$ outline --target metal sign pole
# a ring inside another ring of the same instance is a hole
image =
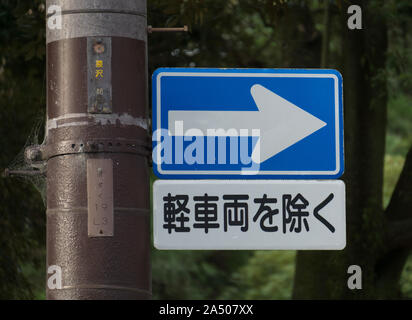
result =
[[[149,182],[147,158],[149,154],[147,111],[147,72],[146,49],[147,39],[146,0],[104,1],[85,0],[80,1],[47,0],[48,19],[56,19],[57,23],[47,23],[47,123],[45,144],[40,147],[43,160],[47,160],[47,266],[48,270],[47,299],[147,299],[151,297],[149,214]]]

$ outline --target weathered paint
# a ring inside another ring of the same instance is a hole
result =
[[[49,130],[64,127],[76,126],[96,124],[97,125],[111,125],[115,124],[126,125],[138,126],[145,130],[149,129],[148,128],[148,120],[144,118],[140,117],[134,117],[128,114],[99,114],[79,113],[74,114],[67,114],[51,119],[47,119],[47,129]],[[86,119],[88,121],[78,121]]]

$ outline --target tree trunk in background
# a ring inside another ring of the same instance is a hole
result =
[[[306,3],[304,5],[300,4],[289,4],[288,8],[278,22],[276,29],[282,47],[281,54],[281,67],[304,68],[315,68],[319,66],[319,57],[321,53],[321,41],[322,41],[320,32],[316,30],[310,9]]]
[[[331,9],[330,0],[325,0],[324,3],[323,29],[322,40],[321,64],[321,68],[326,68],[328,66],[329,60],[329,45],[330,35],[331,19],[331,15],[330,13]]]
[[[346,183],[347,201],[347,245],[343,251],[298,252],[297,258],[293,297],[297,299],[355,299],[393,298],[399,295],[399,279],[407,254],[407,250],[388,250],[387,239],[388,224],[382,206],[383,166],[385,139],[387,93],[385,72],[387,41],[387,31],[384,12],[382,12],[383,1],[361,1],[353,1],[342,8],[342,25],[344,56],[344,70],[345,156],[345,173],[343,177]],[[349,30],[346,23],[348,18],[347,7],[351,4],[358,4],[362,7],[363,30]],[[347,271],[350,265],[359,265],[362,269],[362,290],[350,290],[347,285],[348,276]]]

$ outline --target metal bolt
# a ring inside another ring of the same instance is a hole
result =
[[[153,28],[152,26],[148,26],[147,31],[149,32],[147,33],[160,32],[188,32],[188,27],[186,24],[184,27],[172,28]]]
[[[3,177],[22,176],[31,176],[44,175],[45,173],[45,171],[37,170],[13,170],[5,169],[3,172]]]
[[[93,48],[95,52],[99,54],[104,53],[105,49],[105,48],[104,44],[100,41],[98,41],[94,43]]]

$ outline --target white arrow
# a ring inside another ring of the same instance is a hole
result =
[[[326,125],[325,122],[317,118],[259,84],[256,84],[251,87],[251,94],[258,108],[258,111],[181,111],[175,110],[169,111],[168,117],[169,131],[174,135],[176,121],[182,121],[185,128],[192,129],[196,129],[202,131],[203,135],[216,136],[221,135],[218,133],[210,134],[209,130],[223,129],[226,133],[231,129],[235,129],[238,133],[242,129],[252,130],[256,129],[260,129],[260,137],[252,153],[252,160],[256,163],[260,163],[270,158],[320,129]],[[222,133],[222,135],[230,135]]]

